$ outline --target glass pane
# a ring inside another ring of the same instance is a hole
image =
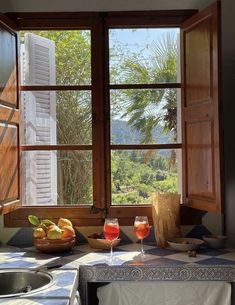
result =
[[[92,204],[93,189],[92,188],[92,153],[89,151],[26,151],[22,153],[23,175],[23,205],[27,206],[38,205],[46,206],[47,205],[75,205]]]
[[[110,68],[110,84],[136,84],[158,83],[167,82],[165,83],[179,82],[179,65],[179,34],[180,32],[178,28],[161,28],[156,29],[145,28],[137,29],[109,29],[109,36]]]
[[[65,30],[61,31],[53,30],[46,31],[20,32],[21,42],[21,54],[22,80],[23,84],[38,85],[90,85],[91,83],[91,37],[90,30]]]
[[[173,143],[177,142],[177,132],[180,126],[177,126],[178,116],[178,108],[180,101],[179,90],[175,89],[162,89],[158,90],[152,89],[130,89],[126,90],[110,90],[111,110],[111,144],[151,144],[155,143],[162,144]]]
[[[73,144],[91,144],[92,140],[91,104],[91,91],[38,91],[36,92],[23,92],[22,97],[23,109],[23,116],[24,126],[22,138],[22,144],[40,145]]]
[[[180,159],[180,150],[155,150],[113,150],[111,154],[112,182],[112,205],[128,205],[151,204],[150,196],[152,192],[178,192],[178,170],[179,164],[178,159]]]

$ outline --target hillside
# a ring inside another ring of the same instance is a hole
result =
[[[114,120],[113,122],[112,120],[111,131],[111,136],[112,134],[111,143],[114,144],[141,144],[142,134],[130,126],[129,126],[127,122],[122,120]],[[157,144],[166,143],[172,143],[172,135],[169,133],[167,134],[163,132],[162,126],[158,125],[154,130],[153,133],[154,139],[154,143],[159,143]]]

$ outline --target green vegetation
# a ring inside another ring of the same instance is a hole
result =
[[[56,80],[56,84],[71,85],[91,84],[90,45],[90,31],[70,31],[40,31],[30,32],[42,37],[47,38],[55,42]],[[56,117],[57,123],[56,128],[58,144],[91,144],[92,139],[91,116],[91,94],[87,91],[75,92],[77,91],[56,91]],[[82,204],[92,203],[92,162],[90,152],[64,151],[57,152],[58,196],[58,204],[73,204],[84,203]],[[21,36],[23,41],[24,34],[22,31]]]
[[[177,169],[175,163],[173,168],[169,168],[172,155],[170,151],[168,151],[168,155],[161,155],[157,152],[153,151],[114,151],[112,154],[112,200],[113,204],[149,204],[150,197],[152,192],[177,192]]]
[[[131,127],[129,134],[125,134],[126,139],[123,139],[118,130],[118,124],[112,130],[112,140],[119,139],[120,144],[127,143],[135,133],[139,138],[138,143],[157,143],[156,135],[160,133],[164,141],[158,143],[171,143],[176,141],[176,89],[153,90],[155,89],[143,90],[121,90],[111,91],[112,127],[118,121]],[[177,169],[175,159],[175,151],[122,151],[118,150],[112,152],[112,199],[114,204],[148,204],[151,192],[158,191],[167,192],[165,191],[177,192]],[[150,78],[152,83],[163,82],[177,82],[177,40],[175,36],[167,35],[151,46],[151,54],[147,65],[140,62],[141,53],[135,52],[124,54],[116,65],[111,64],[111,79],[121,77],[123,83],[148,83]],[[91,84],[90,41],[90,31],[37,31],[35,34],[55,41],[56,49],[55,53],[56,61],[56,84]],[[57,140],[57,144],[91,144],[92,140],[91,113],[91,93],[86,91],[76,92],[61,91],[56,93]],[[59,204],[65,204],[92,203],[92,162],[90,153],[71,151],[58,153],[58,192]],[[116,40],[116,46],[111,51],[111,57],[122,52],[122,45]],[[115,117],[119,112],[119,118]]]

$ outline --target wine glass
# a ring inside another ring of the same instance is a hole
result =
[[[148,217],[146,216],[136,216],[135,218],[134,227],[134,231],[137,238],[140,239],[141,243],[141,253],[142,257],[144,255],[143,244],[143,239],[149,235],[150,230],[149,226]]]
[[[113,218],[106,218],[105,221],[103,229],[103,232],[105,239],[111,242],[110,245],[110,258],[109,260],[112,265],[113,259],[113,241],[117,239],[118,239],[120,231],[118,220],[119,219]]]

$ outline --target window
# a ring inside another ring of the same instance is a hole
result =
[[[86,30],[36,31],[29,33],[21,32],[21,45],[22,79],[27,90],[34,84],[41,91],[22,91],[22,114],[24,126],[22,138],[23,156],[23,206],[45,205],[80,205],[93,203],[93,194],[92,177],[97,175],[92,166],[92,129],[96,128],[92,123],[91,112],[92,107],[91,88],[91,50],[90,31]],[[111,150],[106,152],[111,163],[106,166],[111,169],[111,181],[106,180],[107,187],[111,185],[106,200],[115,205],[133,205],[150,204],[151,191],[178,191],[177,155],[175,149],[175,143],[179,148],[181,144],[178,140],[180,129],[177,125],[177,90],[180,86],[179,77],[179,28],[130,28],[108,30],[109,57],[105,59],[109,67],[109,95],[107,101],[109,110],[108,120],[103,123],[102,130],[107,129],[107,145]],[[88,85],[87,89],[56,91],[49,90],[51,85],[69,85]],[[61,150],[53,151],[49,150],[52,146],[61,145],[76,145],[77,150]],[[102,101],[98,100],[98,107],[102,107]],[[85,151],[78,146],[87,145]],[[98,144],[104,147],[104,142]],[[179,109],[181,102],[178,98]]]
[[[23,182],[23,205],[29,206],[40,205],[45,206],[49,205],[78,204],[92,204],[93,200],[92,171],[92,126],[91,69],[91,39],[90,30],[60,31],[46,31],[20,32],[21,42],[21,53],[22,79],[26,90],[30,89],[32,85],[37,87],[39,91],[22,91],[22,115],[23,119],[22,148],[29,150],[24,151],[22,156]],[[60,150],[61,146],[75,145],[77,150]],[[69,90],[60,91],[51,90],[51,86],[68,86],[62,88]],[[51,145],[58,146],[56,150],[51,150]],[[75,85],[76,90],[71,90],[71,85]]]
[[[190,174],[189,166],[194,167],[192,160],[202,162],[209,157],[210,153],[192,150],[193,160],[189,155],[190,149],[182,160],[181,150],[185,143],[195,140],[196,147],[198,139],[195,135],[200,129],[188,128],[187,133],[193,136],[187,139],[184,128],[190,125],[185,121],[184,109],[182,119],[180,114],[187,104],[181,102],[181,87],[184,100],[186,88],[181,84],[180,57],[185,65],[185,47],[194,40],[190,31],[184,36],[185,42],[181,57],[179,51],[180,39],[180,28],[185,20],[195,13],[191,11],[170,12],[146,12],[94,14],[59,14],[57,20],[51,13],[45,19],[31,16],[10,15],[13,19],[17,20],[21,43],[21,103],[23,121],[21,125],[22,208],[5,216],[8,225],[24,225],[26,217],[30,213],[38,214],[42,217],[58,218],[62,215],[72,219],[76,225],[97,225],[104,216],[119,217],[122,224],[132,223],[134,215],[141,214],[151,216],[150,195],[152,191],[168,191],[181,192],[181,186],[185,187],[185,179],[191,179],[195,187],[187,189],[186,197],[194,196],[198,186],[202,189],[205,181],[200,185],[194,177],[195,172],[190,169],[193,174],[186,176],[182,169],[182,162]],[[184,82],[185,73],[195,74],[195,66],[190,73],[183,65],[182,73]],[[181,137],[181,123],[183,118],[183,133]],[[187,100],[192,99],[187,90]],[[207,195],[211,192],[209,185]]]

